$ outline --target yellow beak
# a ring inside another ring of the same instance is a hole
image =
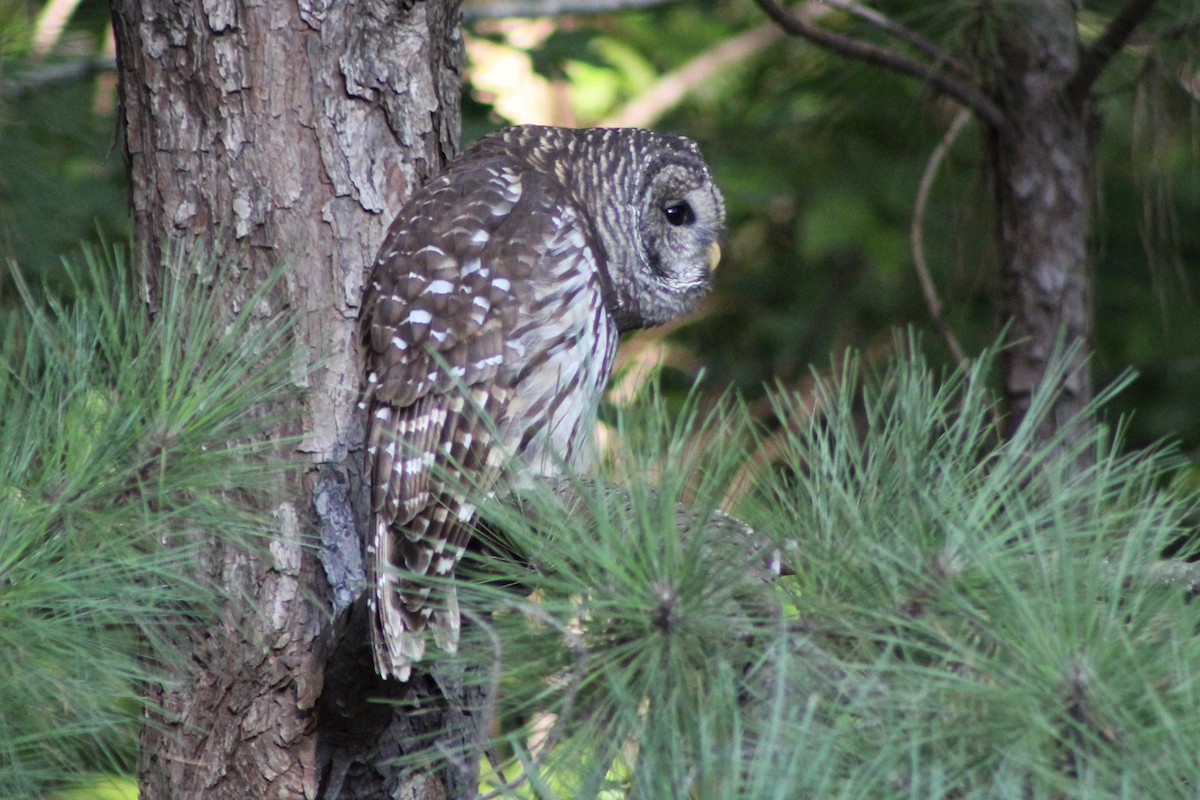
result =
[[[713,242],[710,246],[707,256],[709,268],[710,272],[715,271],[720,261],[721,255],[721,248],[717,242]]]

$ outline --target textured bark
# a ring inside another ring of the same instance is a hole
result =
[[[1079,45],[1074,6],[1061,0],[1031,0],[1013,4],[996,24],[1000,55],[998,95],[1005,119],[992,136],[1004,302],[1011,346],[1005,353],[1004,382],[1010,408],[1009,433],[1019,425],[1029,411],[1031,395],[1043,381],[1055,342],[1080,346],[1068,366],[1060,395],[1038,429],[1039,438],[1047,439],[1061,430],[1069,439],[1084,435],[1086,422],[1080,413],[1092,399],[1090,372],[1085,360],[1092,335],[1091,279],[1088,256],[1090,171],[1099,123],[1086,99],[1076,99],[1070,87],[1079,67]]]
[[[189,633],[193,669],[150,691],[159,706],[157,724],[144,727],[139,770],[144,798],[368,797],[352,778],[360,761],[376,765],[413,747],[403,712],[375,716],[371,744],[349,742],[324,692],[333,692],[345,706],[345,668],[326,670],[326,659],[347,636],[328,631],[328,621],[361,591],[362,571],[356,529],[361,423],[354,414],[360,363],[353,343],[363,279],[387,224],[416,185],[457,149],[460,50],[457,0],[398,3],[387,0],[267,0],[253,5],[232,0],[113,0],[127,162],[130,171],[136,247],[148,297],[156,294],[164,252],[171,243],[219,245],[223,256],[213,282],[233,313],[276,264],[287,261],[287,277],[259,312],[298,316],[297,335],[317,371],[299,363],[295,374],[305,390],[298,414],[280,425],[279,436],[296,436],[294,480],[263,502],[277,522],[265,557],[214,550],[212,568],[228,588],[230,607],[223,626]],[[369,796],[396,795],[415,799],[457,796],[471,776],[430,771],[398,776],[390,769]],[[462,707],[460,698],[444,699],[436,682],[408,690],[424,692],[429,706]],[[302,541],[320,536],[324,545],[319,559]],[[358,691],[394,691],[362,680]]]

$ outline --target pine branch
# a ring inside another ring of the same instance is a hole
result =
[[[789,574],[794,568],[795,553],[783,553],[772,538],[754,529],[735,517],[718,509],[707,515],[699,515],[680,505],[676,507],[676,524],[683,542],[700,540],[714,552],[736,551],[754,556],[750,575],[760,582],[766,585],[782,574]],[[633,508],[634,500],[628,489],[591,478],[559,478],[550,477],[542,479],[543,485],[561,504],[572,518],[587,519],[587,493],[598,492],[618,503]],[[508,501],[524,515],[532,517],[535,513],[521,495],[514,495]],[[536,554],[520,553],[515,555],[535,568],[538,567]]]
[[[1002,110],[977,86],[957,79],[928,64],[916,60],[898,51],[817,27],[771,0],[755,0],[765,13],[791,35],[802,37],[823,48],[848,58],[859,60],[918,78],[971,109],[991,128],[1000,128],[1005,120]]]
[[[1147,17],[1155,4],[1156,0],[1129,0],[1125,7],[1111,21],[1103,33],[1081,56],[1079,66],[1068,87],[1068,96],[1077,103],[1082,102],[1100,75],[1117,52],[1121,50],[1132,34]]]

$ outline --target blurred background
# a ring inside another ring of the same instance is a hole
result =
[[[508,124],[633,125],[681,132],[699,141],[727,198],[729,222],[715,293],[694,316],[668,329],[638,334],[625,347],[616,399],[636,391],[648,365],[664,364],[667,382],[688,385],[700,375],[706,393],[734,386],[753,406],[768,383],[804,390],[813,368],[824,370],[848,346],[882,358],[893,345],[892,329],[912,325],[933,357],[951,363],[925,304],[911,254],[910,231],[921,175],[958,110],[916,81],[837,56],[782,35],[749,0],[663,4],[648,0],[473,0],[467,5],[463,143]],[[1200,75],[1192,12],[1179,11],[1180,27],[1116,61],[1096,88],[1105,121],[1096,168],[1094,236],[1097,382],[1103,384],[1131,366],[1140,376],[1113,409],[1130,415],[1133,445],[1176,439],[1193,459],[1200,454]],[[31,277],[64,291],[60,258],[76,253],[80,242],[129,236],[125,178],[117,130],[117,98],[107,3],[102,0],[0,0],[0,255]],[[982,131],[971,122],[952,145],[931,186],[923,226],[925,255],[949,324],[970,356],[999,334],[996,261]],[[981,41],[976,3],[894,2],[883,4],[890,15],[942,43]],[[825,27],[853,23],[835,4],[809,4]],[[0,307],[15,302],[12,283],[0,275]],[[1102,25],[1120,4],[1100,2],[1093,24]]]

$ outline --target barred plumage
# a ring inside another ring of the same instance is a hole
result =
[[[406,680],[424,651],[424,628],[431,628],[440,647],[455,649],[460,619],[453,587],[438,599],[414,577],[451,574],[469,541],[474,510],[457,486],[447,487],[438,470],[453,470],[483,490],[523,473],[548,476],[587,468],[592,457],[590,435],[621,332],[667,321],[691,310],[706,291],[719,254],[717,242],[724,215],[723,203],[694,144],[685,138],[632,129],[575,130],[530,126],[507,129],[479,141],[413,196],[389,229],[372,272],[362,307],[372,511],[368,557],[375,657],[379,674]]]

